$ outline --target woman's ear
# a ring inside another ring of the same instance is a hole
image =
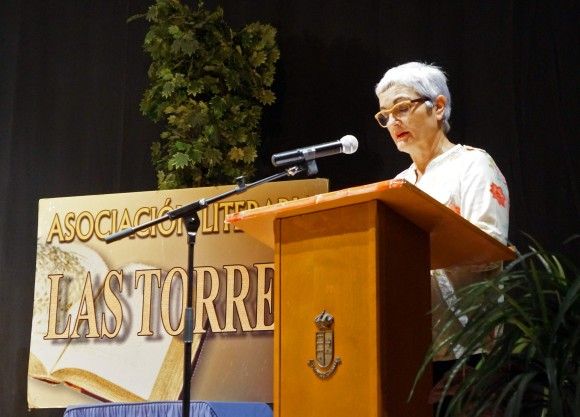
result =
[[[443,120],[445,108],[447,103],[447,101],[446,97],[442,95],[438,95],[436,99],[435,98],[434,109],[438,120]]]

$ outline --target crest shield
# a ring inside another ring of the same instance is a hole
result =
[[[333,330],[334,319],[332,315],[325,310],[317,316],[314,321],[316,325],[317,329],[315,336],[315,349],[316,359],[307,361],[308,366],[312,368],[316,376],[322,379],[325,379],[333,375],[336,371],[337,366],[342,362],[339,357],[334,358],[334,328]]]

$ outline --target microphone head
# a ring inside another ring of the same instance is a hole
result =
[[[347,154],[351,154],[357,151],[358,147],[358,140],[352,135],[346,135],[340,139],[341,145],[342,143],[343,153]]]

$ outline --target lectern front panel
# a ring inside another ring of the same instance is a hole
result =
[[[338,416],[427,416],[430,411],[424,396],[420,402],[426,405],[405,405],[411,383],[430,339],[428,260],[428,235],[378,202],[372,201],[278,220],[276,252],[277,272],[275,283],[275,413],[277,417]]]

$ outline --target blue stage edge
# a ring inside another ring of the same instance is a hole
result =
[[[67,408],[63,417],[156,417],[160,416],[175,417],[181,417],[182,411],[182,403],[174,401],[168,401],[164,402],[124,403],[110,403],[104,404],[72,406]],[[266,403],[228,402],[212,402],[192,401],[190,405],[190,417],[272,417],[273,414],[271,408]]]

